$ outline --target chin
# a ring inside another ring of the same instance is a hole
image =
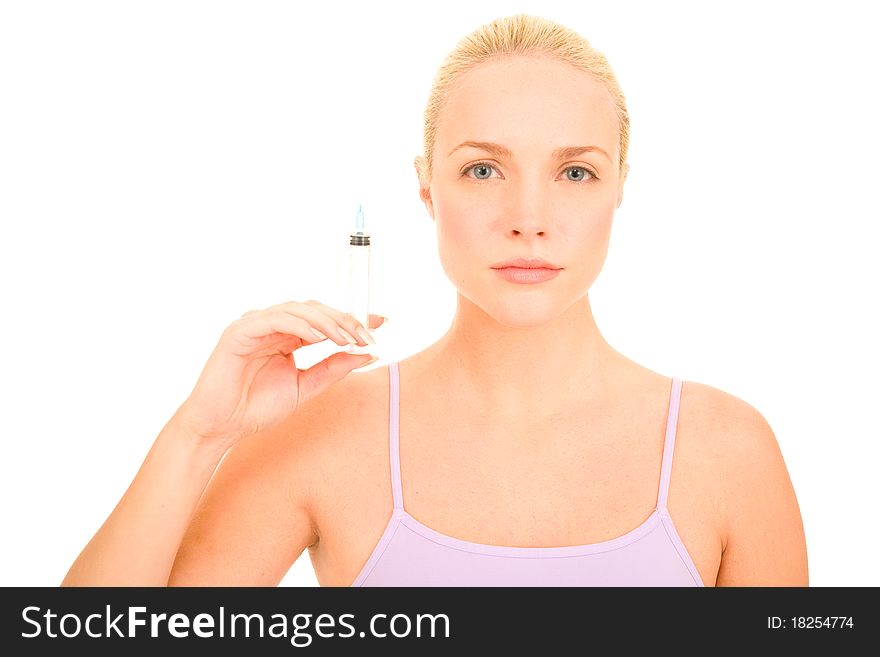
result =
[[[560,304],[558,299],[553,298],[549,295],[542,294],[540,295],[498,295],[487,304],[481,304],[482,310],[499,324],[509,328],[539,328],[557,319],[565,310],[565,304]]]

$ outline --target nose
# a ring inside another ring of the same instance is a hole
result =
[[[517,192],[511,189],[510,204],[508,208],[508,229],[511,235],[529,237],[541,237],[545,236],[551,211],[551,202],[549,196],[549,191],[537,182],[528,182],[520,181]]]
[[[511,232],[515,235],[525,234],[526,236],[533,235],[540,236],[544,236],[545,232],[544,230],[540,230],[520,229],[514,228]]]

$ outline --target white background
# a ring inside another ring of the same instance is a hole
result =
[[[0,238],[2,410],[0,585],[56,585],[125,491],[160,429],[190,391],[224,327],[246,311],[290,300],[318,299],[338,308],[346,307],[347,238],[360,202],[372,235],[373,311],[393,318],[377,333],[382,366],[422,349],[446,332],[456,297],[439,264],[432,222],[419,199],[412,159],[422,151],[422,114],[435,70],[459,39],[486,21],[523,11],[554,19],[582,33],[609,58],[627,97],[632,122],[631,167],[606,264],[590,294],[599,329],[614,347],[653,370],[712,385],[752,403],[773,426],[798,496],[807,535],[811,586],[878,586],[877,533],[878,394],[877,301],[878,151],[877,42],[867,3],[771,2],[458,2],[454,3],[134,2],[8,2],[0,5]],[[317,584],[305,552],[282,583],[296,586]],[[296,353],[306,367],[331,353],[322,344]]]

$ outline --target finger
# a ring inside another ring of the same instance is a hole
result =
[[[319,330],[339,344],[344,345],[349,344],[346,333],[351,336],[355,343],[361,346],[365,346],[369,343],[359,335],[358,329],[367,330],[361,323],[350,314],[344,312],[315,300],[310,300],[305,302],[289,301],[269,308],[292,313],[306,318]],[[338,333],[340,328],[344,333]]]
[[[341,311],[333,307],[314,300],[304,302],[311,306],[319,308],[332,317],[335,318],[339,325],[356,339],[361,346],[366,346],[367,342],[359,333],[367,327],[352,315]],[[388,317],[376,314],[368,314],[369,330],[373,330],[384,324]],[[372,338],[372,335],[367,330],[367,334]]]
[[[321,308],[309,304],[315,304],[319,302],[304,302],[291,301],[271,306],[261,311],[262,313],[281,312],[305,320],[310,326],[324,335],[324,339],[329,339],[342,346],[347,346],[351,343],[339,329],[343,328],[336,319]],[[364,341],[359,341],[356,332],[352,336],[355,344],[367,345]],[[352,331],[347,331],[350,335]]]
[[[383,325],[388,318],[380,315],[374,314],[370,314],[369,317],[370,329],[375,329]]]
[[[355,368],[362,367],[376,358],[370,354],[350,354],[343,351],[335,353],[305,370],[300,371],[298,381],[298,405],[303,403],[329,386],[345,377]]]
[[[298,337],[301,342],[311,344],[321,342],[324,338],[315,333],[313,327],[306,319],[281,311],[262,311],[262,312],[244,316],[235,322],[238,326],[235,332],[252,339],[259,339],[276,333]]]

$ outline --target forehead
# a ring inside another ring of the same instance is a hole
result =
[[[618,152],[619,127],[611,96],[603,84],[591,76],[566,63],[541,57],[527,56],[511,56],[482,63],[459,77],[454,84],[439,118],[436,145],[437,154],[444,157],[453,146],[465,140],[495,141],[509,146],[516,152],[515,145],[533,142],[549,150],[552,145],[590,143],[603,147],[610,153]]]

